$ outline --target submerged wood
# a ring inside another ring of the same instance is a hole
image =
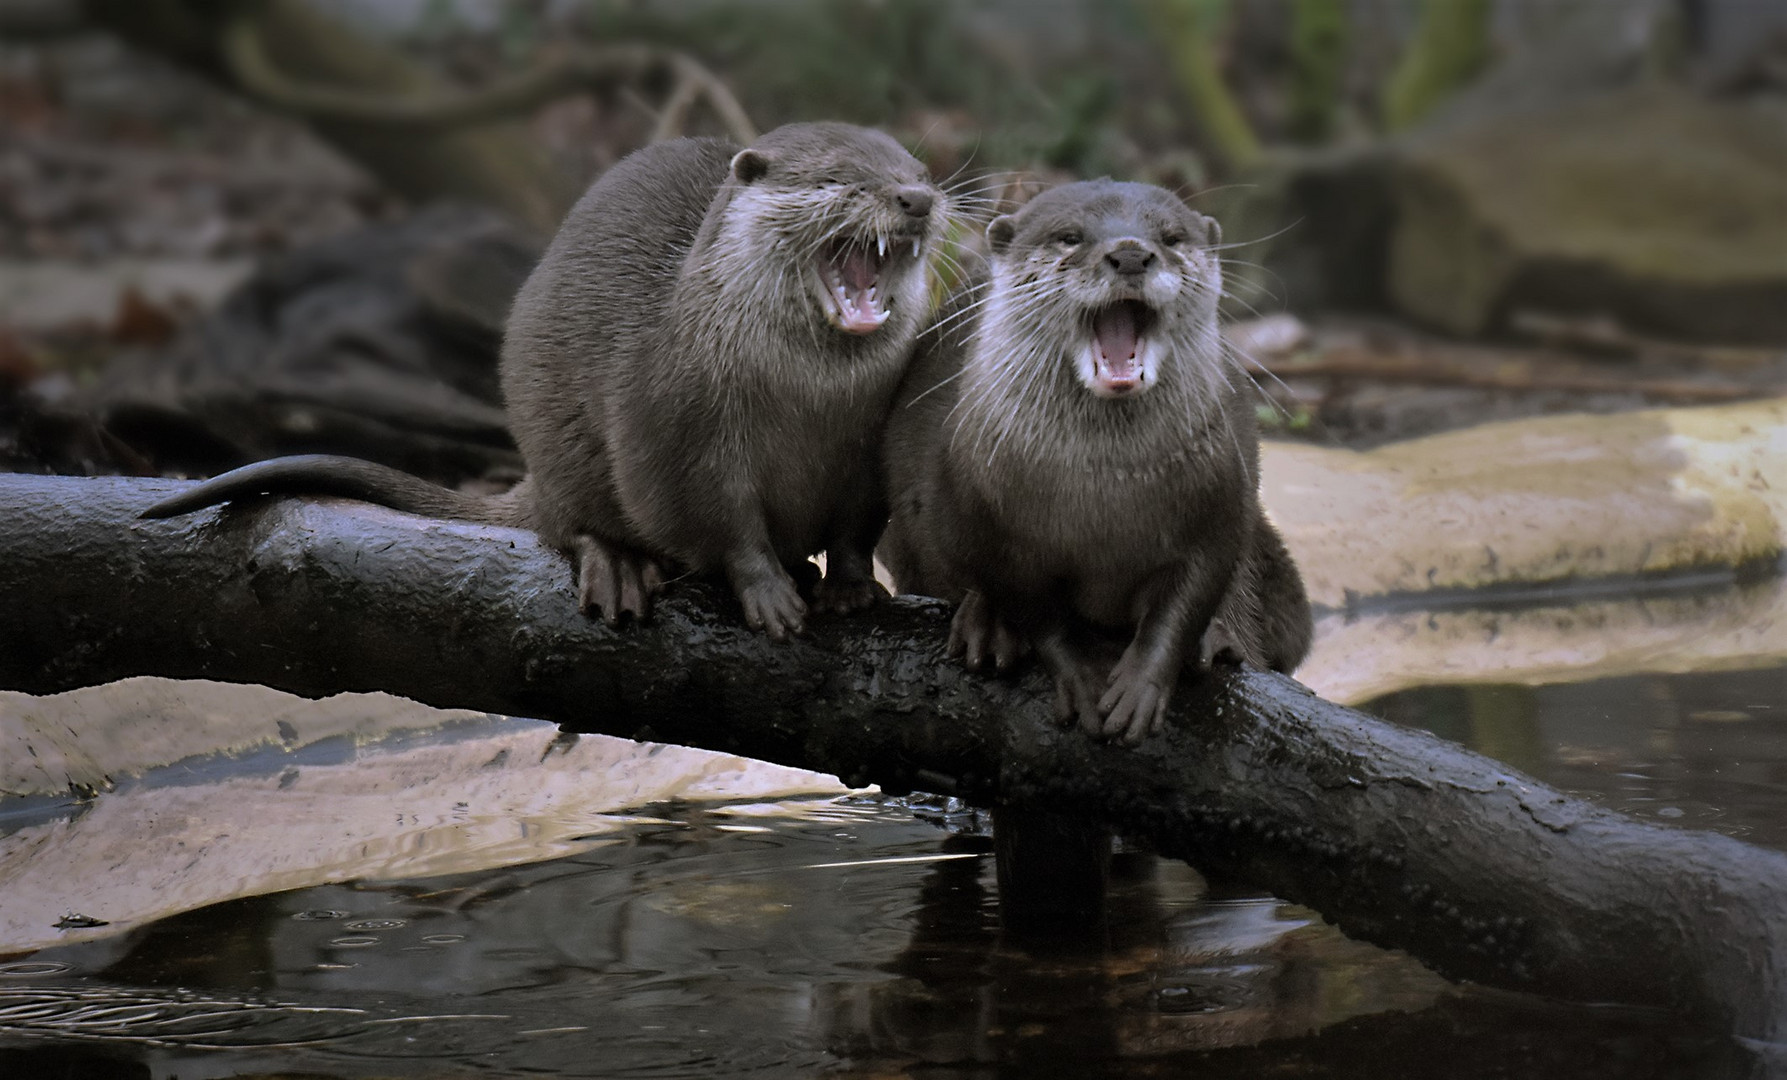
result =
[[[1050,692],[1040,672],[1005,681],[966,674],[943,657],[948,611],[936,602],[904,598],[863,617],[814,620],[809,637],[781,647],[745,630],[725,590],[689,581],[671,586],[653,623],[611,630],[578,614],[567,563],[524,532],[425,520],[355,503],[248,503],[165,521],[137,521],[137,511],[183,487],[178,481],[0,476],[0,687],[42,694],[142,674],[254,682],[309,696],[378,688],[436,705],[544,718],[570,729],[681,743],[837,774],[847,780],[1090,815],[1216,877],[1241,881],[1318,910],[1354,937],[1407,951],[1450,977],[1580,1000],[1666,1006],[1752,1038],[1787,1042],[1787,856],[1720,836],[1647,825],[1568,797],[1488,758],[1319,699],[1288,677],[1228,670],[1181,689],[1167,733],[1134,748],[1099,745],[1050,721]]]

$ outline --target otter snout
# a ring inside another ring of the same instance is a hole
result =
[[[894,194],[895,202],[904,214],[916,222],[921,222],[929,216],[935,201],[935,194],[930,187],[919,185],[909,185],[897,189]]]
[[[1120,241],[1104,255],[1104,263],[1122,279],[1139,286],[1142,278],[1157,262],[1157,255],[1139,240],[1127,239]]]

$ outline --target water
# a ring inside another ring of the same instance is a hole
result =
[[[1449,987],[1407,958],[1346,940],[1308,911],[1260,896],[1214,895],[1189,868],[1132,851],[1119,856],[1108,926],[1080,941],[1011,941],[998,926],[989,843],[972,821],[928,822],[903,804],[844,798],[727,807],[667,806],[582,855],[441,878],[321,886],[223,903],[162,920],[123,936],[45,950],[0,966],[0,1076],[216,1077],[298,1072],[325,1077],[422,1076],[1090,1076],[1573,1076],[1652,1077],[1721,1074],[1732,1051],[1642,1014],[1600,1012]],[[1478,1060],[1465,1068],[1452,1055],[1462,1048]]]
[[[1532,686],[1497,685],[1424,687],[1392,694],[1361,706],[1363,710],[1403,724],[1420,727],[1509,763],[1551,785],[1638,818],[1664,824],[1715,831],[1774,849],[1787,850],[1787,666],[1759,670],[1628,676],[1581,683]]]
[[[520,862],[493,820],[469,821],[459,784],[435,815],[398,812],[391,835],[406,852],[445,848],[456,829],[510,864],[461,872],[311,885],[215,903],[74,943],[0,955],[0,1075],[8,1078],[453,1077],[913,1076],[947,1080],[1001,1077],[1732,1077],[1762,1075],[1744,1049],[1645,1012],[1575,1006],[1447,984],[1407,957],[1348,940],[1307,910],[1265,896],[1216,892],[1190,868],[1131,849],[1118,854],[1107,923],[1074,940],[1020,940],[1000,929],[985,821],[962,807],[849,796],[657,804],[624,816],[531,806],[512,832],[541,842],[537,860]],[[1392,721],[1423,725],[1613,808],[1673,825],[1710,829],[1787,849],[1787,668],[1760,671],[1628,676],[1572,685],[1427,687],[1396,692],[1367,706]],[[484,744],[463,739],[295,769],[268,764],[264,798],[290,798],[356,767],[384,776],[459,754],[485,759]],[[238,775],[230,799],[257,798]],[[124,885],[97,878],[92,896]],[[263,819],[275,802],[238,813]]]

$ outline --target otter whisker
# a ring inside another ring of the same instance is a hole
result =
[[[1282,236],[1300,226],[1304,219],[1300,217],[1281,228],[1265,236],[1249,240],[1237,241],[1204,246],[1204,250],[1211,251],[1225,251],[1265,243]]]
[[[1250,190],[1258,188],[1259,184],[1251,183],[1234,182],[1201,189],[1188,196],[1182,194],[1184,188],[1190,186],[1190,181],[1175,192],[1185,202],[1190,202],[1208,195],[1230,190]]]
[[[1294,393],[1279,375],[1229,339],[1224,338],[1222,342],[1224,353],[1235,362],[1235,366],[1252,384],[1261,397],[1280,409],[1286,419],[1290,419],[1290,413],[1282,408],[1276,400],[1266,393],[1252,373],[1257,371],[1266,375],[1287,393]]]
[[[1250,317],[1257,318],[1263,317],[1262,313],[1251,301],[1235,292],[1225,289],[1217,291],[1215,295],[1219,298],[1240,306],[1247,312]]]
[[[914,396],[911,401],[907,402],[905,407],[910,408],[915,405],[921,400],[950,382],[962,376],[966,372],[965,368],[959,369],[920,393]]]
[[[926,335],[943,330],[963,320],[995,295],[989,292],[987,296],[966,305],[937,321],[923,332]],[[988,287],[989,283],[984,281],[969,287],[969,293]]]
[[[946,192],[950,189],[948,184],[969,169],[981,145],[981,136],[977,133],[974,146],[955,171],[935,185]]]

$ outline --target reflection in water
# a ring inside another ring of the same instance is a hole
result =
[[[201,783],[176,766],[63,813],[0,814],[0,1077],[169,1079],[277,1074],[334,1077],[921,1076],[938,1080],[1032,1077],[1747,1077],[1787,1071],[1787,1048],[1742,1048],[1670,1028],[1658,1015],[1568,1006],[1447,985],[1405,957],[1346,940],[1309,911],[1205,881],[1186,866],[1126,848],[1114,857],[1104,919],[1070,936],[1018,935],[1000,924],[985,820],[952,804],[785,796],[814,787],[744,788],[755,766],[685,759],[676,751],[562,739],[544,726],[489,718],[442,737],[318,758],[288,751],[217,761]],[[1787,596],[1776,582],[1741,593],[1743,618],[1700,598],[1523,611],[1385,615],[1369,630],[1431,634],[1435,666],[1460,682],[1391,692],[1368,707],[1395,722],[1422,726],[1625,813],[1787,849],[1787,667],[1777,666],[1780,622],[1747,617]],[[1355,688],[1397,685],[1420,648],[1383,648],[1381,635],[1347,655],[1385,654],[1372,679],[1337,661],[1329,674]],[[615,812],[702,788],[690,778],[775,801],[727,805],[662,803],[643,816]],[[1728,670],[1685,675],[1633,674],[1710,659]],[[1593,682],[1523,685],[1592,671],[1609,675]],[[1684,647],[1695,626],[1712,627],[1705,651]],[[76,911],[110,923],[81,930]],[[1590,644],[1601,665],[1579,663]]]
[[[1394,693],[1361,708],[1394,721],[1423,728],[1510,763],[1545,782],[1639,818],[1683,827],[1708,829],[1778,849],[1787,849],[1787,666],[1761,670],[1633,676],[1582,683],[1536,686],[1430,687]]]
[[[1348,941],[1309,912],[1267,898],[1216,892],[1186,866],[1128,849],[1116,855],[1106,921],[1074,939],[1016,939],[998,925],[989,841],[968,816],[949,817],[953,829],[922,821],[903,803],[829,799],[715,808],[663,807],[587,851],[549,861],[444,877],[320,886],[194,910],[117,937],[44,950],[0,966],[0,1063],[7,1076],[72,1075],[96,1059],[157,1078],[292,1073],[332,1077],[843,1075],[953,1078],[1175,1076],[1601,1076],[1744,1075],[1732,1049],[1685,1040],[1649,1016],[1607,1015],[1449,988],[1407,958]],[[1562,1071],[1503,1070],[1509,1061],[1538,1062]]]

